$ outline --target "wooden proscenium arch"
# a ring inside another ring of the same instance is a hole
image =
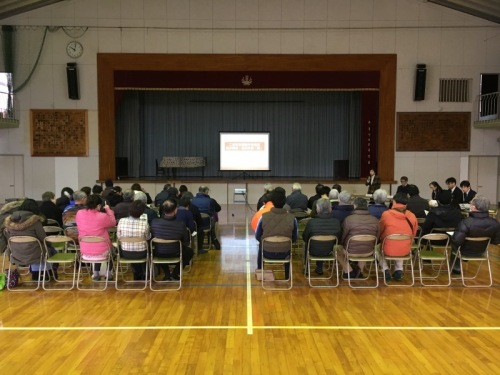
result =
[[[126,54],[98,53],[97,59],[98,93],[99,179],[103,180],[115,176],[115,88],[114,75],[116,71],[188,71],[207,72],[248,71],[317,72],[378,72],[380,77],[379,85],[378,152],[377,156],[378,174],[383,181],[394,181],[395,126],[396,80],[397,55],[393,54],[354,55],[212,55],[190,54]]]

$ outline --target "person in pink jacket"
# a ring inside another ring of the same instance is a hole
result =
[[[392,204],[392,209],[383,212],[379,223],[380,233],[380,244],[383,244],[384,239],[391,234],[410,234],[412,238],[416,236],[418,225],[416,216],[410,211],[406,210],[406,206],[408,199],[406,195],[402,193],[398,193],[393,197]],[[384,254],[391,256],[406,255],[410,251],[412,240],[410,241],[389,241],[385,244],[381,258],[381,266],[387,281],[391,281],[391,275],[386,261],[384,258]],[[403,274],[403,261],[395,261],[395,271],[392,277],[397,281],[401,281]]]
[[[108,229],[112,227],[116,226],[116,222],[114,212],[104,202],[100,195],[92,194],[87,199],[87,208],[77,211],[76,218],[76,223],[78,230],[79,238],[86,236],[97,236],[105,238],[108,242],[104,243],[90,243],[80,242],[80,249],[83,259],[92,260],[107,260],[108,252],[113,248],[109,236]],[[92,280],[99,280],[99,274],[101,263],[96,263]],[[112,279],[112,273],[108,271],[108,280]]]

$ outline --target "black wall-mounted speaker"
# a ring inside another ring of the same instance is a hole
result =
[[[76,63],[67,63],[67,68],[66,66],[67,73],[67,77],[68,95],[69,99],[77,100],[80,99],[79,90],[78,80],[77,65]]]
[[[426,65],[424,64],[417,64],[416,76],[415,85],[414,97],[414,101],[419,101],[424,100],[425,96],[426,76]]]

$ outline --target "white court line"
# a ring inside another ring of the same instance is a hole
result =
[[[246,298],[247,308],[247,334],[252,336],[253,332],[253,322],[252,299],[252,295],[251,291],[252,287],[252,282],[251,278],[252,274],[251,271],[250,246],[248,224],[248,216],[246,219],[246,243],[245,241],[246,249],[246,278],[247,288],[246,286],[247,292]]]

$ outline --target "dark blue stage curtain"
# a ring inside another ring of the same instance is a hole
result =
[[[352,91],[127,91],[122,99],[117,113],[116,136],[116,156],[128,158],[130,177],[155,176],[155,159],[161,160],[162,156],[205,156],[208,164],[205,170],[205,178],[214,177],[230,178],[237,176],[239,172],[220,172],[219,167],[219,131],[261,131],[270,132],[271,152],[271,171],[248,173],[257,178],[281,177],[285,178],[296,177],[318,179],[331,179],[335,175],[334,166],[336,160],[349,160],[349,177],[360,177],[361,122],[362,106],[361,93]],[[192,177],[201,176],[201,168],[178,170],[178,177]]]

